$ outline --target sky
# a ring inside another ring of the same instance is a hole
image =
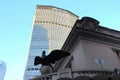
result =
[[[99,21],[100,21],[100,25],[101,25],[108,28],[120,31],[120,0],[0,0],[0,60],[4,61],[6,64],[7,69],[4,80],[23,80],[23,77],[25,69],[26,62],[28,54],[28,50],[30,43],[30,38],[32,27],[32,23],[36,5],[49,5],[57,7],[68,10],[79,16],[80,19],[85,16],[93,17]]]

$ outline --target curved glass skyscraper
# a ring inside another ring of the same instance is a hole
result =
[[[78,18],[79,17],[67,10],[61,9],[56,7],[50,6],[42,6],[38,5],[35,12],[33,23],[33,28],[31,36],[31,40],[29,49],[27,62],[24,76],[24,80],[29,80],[29,79],[37,76],[40,75],[39,69],[40,67],[40,65],[36,66],[34,66],[34,60],[35,56],[41,56],[42,51],[45,50],[47,54],[48,53],[52,50],[57,49],[61,49],[62,45],[63,45],[75,22]]]
[[[5,73],[6,71],[6,64],[2,61],[0,61],[0,80],[4,80]]]

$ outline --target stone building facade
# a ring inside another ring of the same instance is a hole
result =
[[[47,75],[41,75],[31,80],[120,80],[120,32],[115,30],[109,29],[99,25],[99,21],[90,17],[84,17],[81,19],[76,21],[76,22],[62,48],[62,50],[69,52],[71,55],[58,61],[53,67],[54,68],[54,72],[46,74]]]

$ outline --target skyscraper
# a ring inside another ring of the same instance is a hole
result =
[[[5,73],[6,71],[6,64],[2,61],[0,61],[0,80],[4,80]]]
[[[26,67],[24,76],[24,80],[28,80],[29,79],[37,76],[40,75],[39,69],[40,67],[40,65],[36,66],[34,66],[34,57],[37,56],[41,56],[42,51],[46,50],[46,53],[48,53],[52,50],[57,49],[61,49],[61,48],[65,41],[73,26],[75,22],[78,18],[79,17],[72,13],[70,11],[55,7],[51,6],[43,6],[37,5],[37,6],[34,17],[33,24],[33,28],[32,32],[30,45],[28,53],[28,57]]]

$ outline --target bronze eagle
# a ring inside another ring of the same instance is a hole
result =
[[[45,53],[45,51],[42,52],[42,57],[38,56],[35,57],[34,61],[34,65],[36,65],[41,64],[42,66],[46,65],[50,65],[51,63],[54,64],[54,63],[62,58],[64,58],[70,55],[70,53],[62,50],[54,50],[52,51],[51,51],[49,55],[46,56]]]

